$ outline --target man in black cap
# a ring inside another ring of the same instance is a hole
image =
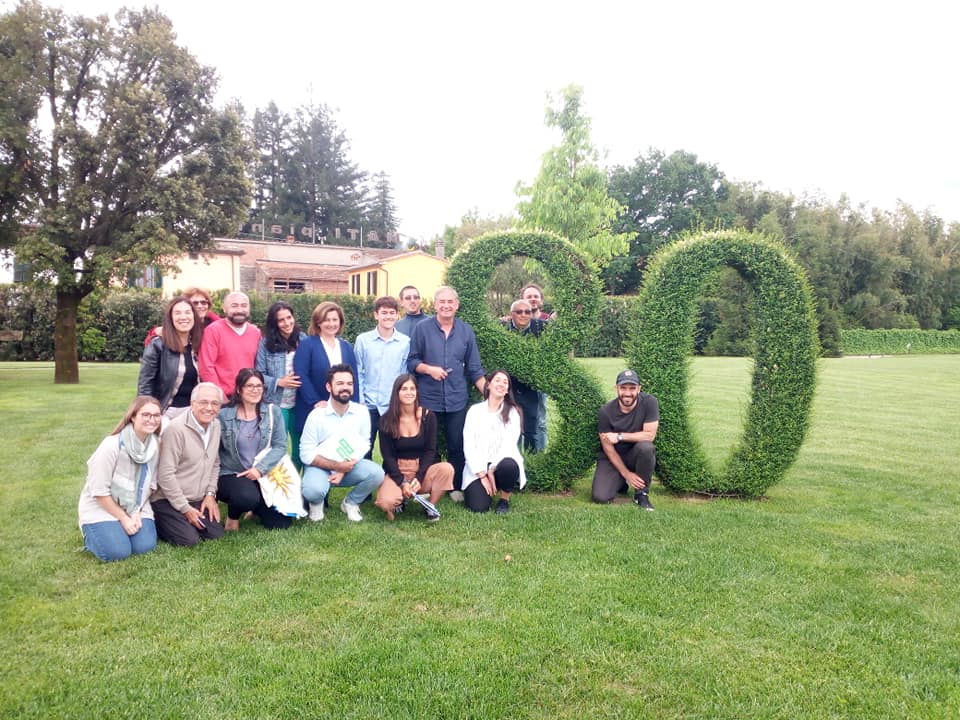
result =
[[[634,488],[634,502],[643,509],[653,511],[648,494],[656,459],[653,442],[659,425],[659,403],[654,396],[642,392],[638,375],[634,370],[628,369],[618,374],[616,381],[617,397],[602,406],[598,415],[598,428],[601,447],[592,484],[592,498],[594,502],[609,503],[621,489],[628,486]]]

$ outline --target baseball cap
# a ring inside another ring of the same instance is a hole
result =
[[[618,374],[616,381],[616,386],[627,384],[640,385],[639,377],[635,371],[631,369],[626,369]]]

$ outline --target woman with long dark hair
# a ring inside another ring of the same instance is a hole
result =
[[[525,485],[526,481],[523,458],[518,445],[522,427],[522,413],[510,390],[510,375],[502,369],[488,373],[483,393],[484,400],[472,406],[468,411],[464,426],[464,444],[465,464],[462,479],[466,507],[475,512],[489,511],[494,494],[499,496],[496,512],[502,514],[509,511],[511,493]]]
[[[78,504],[79,523],[84,539],[84,547],[102,561],[114,561],[153,550],[158,540],[152,508],[149,501],[151,491],[155,489],[161,419],[160,403],[155,397],[138,396],[128,407],[122,419],[87,461],[88,473]]]
[[[453,489],[454,468],[450,463],[437,461],[437,420],[435,414],[420,405],[416,380],[412,374],[405,373],[397,377],[393,385],[388,409],[379,421],[380,448],[386,477],[378,491],[375,504],[386,513],[388,520],[393,520],[396,512],[405,500],[418,493],[427,493],[431,503],[435,505],[445,493]],[[428,521],[439,520],[440,515],[426,510]]]
[[[181,295],[170,300],[164,312],[162,337],[155,337],[145,349],[141,362],[138,379],[138,395],[159,398],[162,412],[170,419],[188,410],[192,391],[199,381],[197,366],[197,356],[202,340],[203,326],[189,298]]]
[[[300,470],[299,447],[300,433],[295,430],[294,414],[297,392],[302,383],[293,366],[295,353],[301,341],[307,337],[298,326],[291,305],[284,301],[278,301],[271,305],[267,313],[263,334],[256,355],[255,366],[264,376],[265,387],[263,401],[275,404],[280,408],[291,444],[291,456],[296,467]]]
[[[228,531],[238,531],[241,517],[248,511],[259,517],[264,527],[271,529],[288,528],[292,522],[291,518],[281,514],[264,503],[258,479],[276,466],[286,452],[286,432],[280,408],[263,401],[265,383],[263,374],[254,368],[243,368],[237,374],[234,391],[227,406],[220,410],[219,419],[221,424],[220,451],[220,472],[217,494],[217,500],[227,503],[228,511],[224,528]]]

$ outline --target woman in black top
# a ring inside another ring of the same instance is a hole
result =
[[[420,493],[428,493],[430,502],[435,505],[444,494],[453,489],[454,467],[448,462],[437,462],[437,420],[435,414],[420,406],[416,381],[412,374],[402,374],[395,380],[388,409],[379,422],[380,449],[386,478],[379,488],[375,504],[386,513],[388,520],[393,520],[396,512],[402,508],[404,500]],[[427,520],[438,521],[439,515],[427,510]]]
[[[197,357],[202,339],[203,326],[187,296],[177,296],[170,301],[164,313],[161,337],[155,337],[145,349],[141,362],[138,380],[138,395],[147,395],[160,399],[162,412],[170,419],[189,409],[191,392],[199,381],[197,369]]]

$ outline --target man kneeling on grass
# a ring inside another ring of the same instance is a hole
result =
[[[161,539],[174,545],[195,546],[202,540],[216,540],[223,536],[224,528],[220,521],[220,512],[216,497],[219,474],[220,424],[217,417],[223,401],[223,395],[216,383],[200,382],[192,391],[189,411],[174,418],[162,433],[158,466],[158,488],[151,497],[157,532]]]
[[[653,442],[659,425],[659,403],[654,396],[642,392],[638,375],[634,370],[626,369],[617,376],[616,385],[617,397],[602,406],[599,412],[598,428],[601,445],[592,485],[592,498],[594,502],[609,503],[620,490],[630,487],[635,491],[634,502],[646,510],[653,511],[648,494],[656,459]]]
[[[309,519],[316,522],[324,520],[324,500],[332,485],[352,488],[340,505],[341,509],[350,521],[359,522],[363,520],[358,504],[377,489],[384,480],[384,470],[371,460],[363,458],[369,446],[371,425],[370,414],[366,406],[352,401],[355,380],[351,366],[347,364],[337,364],[329,368],[326,386],[330,400],[323,406],[316,406],[308,416],[301,437],[299,451],[304,467],[302,486],[303,497],[309,502]]]

